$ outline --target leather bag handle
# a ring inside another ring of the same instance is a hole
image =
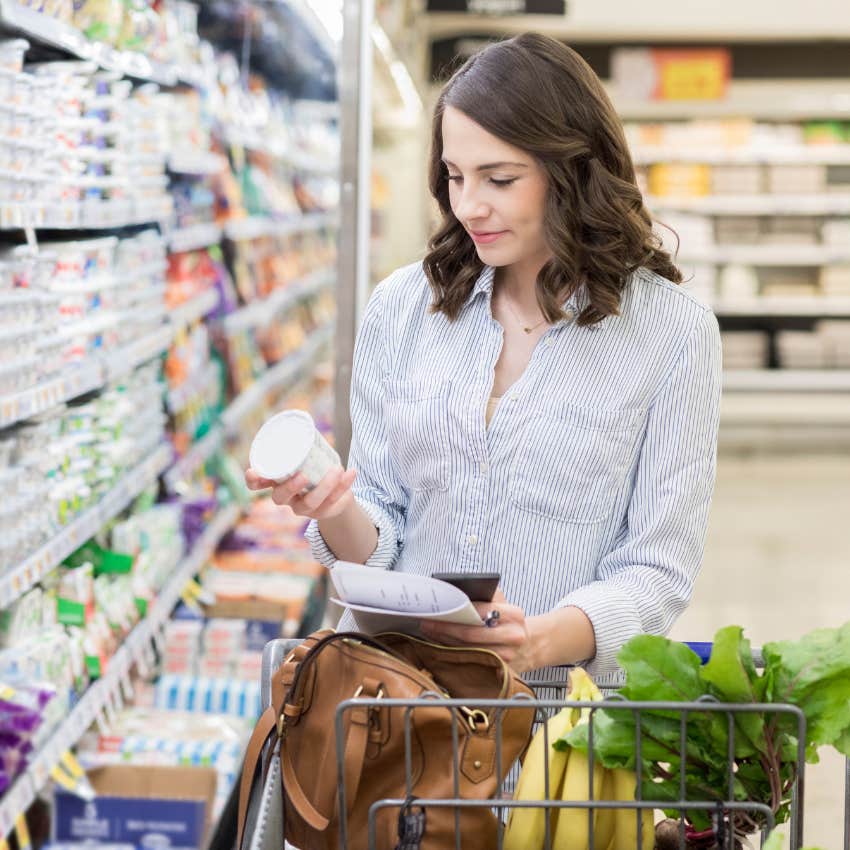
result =
[[[268,740],[275,732],[277,724],[277,718],[274,706],[270,706],[263,713],[259,719],[251,735],[247,748],[240,782],[236,850],[243,850],[242,845],[245,825],[250,799],[251,791],[261,765],[263,748]]]

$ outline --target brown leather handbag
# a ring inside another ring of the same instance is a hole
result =
[[[474,708],[474,700],[534,696],[530,689],[496,653],[483,649],[441,646],[403,634],[387,633],[372,637],[360,634],[323,631],[312,634],[287,657],[272,679],[272,703],[259,720],[250,741],[241,779],[237,850],[242,850],[250,791],[263,771],[279,764],[282,783],[285,839],[302,850],[363,850],[369,847],[368,822],[370,805],[384,799],[406,800],[408,805],[378,809],[375,850],[408,847],[435,850],[455,847],[456,813],[464,850],[489,850],[497,845],[495,816],[489,805],[416,807],[416,798],[488,800],[529,742],[535,710],[520,706],[497,710]],[[339,810],[335,718],[340,702],[366,697],[377,702],[343,711],[344,763],[344,813]],[[425,695],[431,698],[411,708],[380,705],[384,699],[417,699]],[[406,782],[405,714],[410,711],[409,760],[411,787]],[[471,707],[441,707],[439,702],[448,697],[469,700]],[[497,731],[501,732],[501,764],[497,766]],[[457,752],[453,746],[452,714],[456,717]],[[274,750],[274,758],[262,758],[268,742]],[[455,758],[458,765],[458,789],[455,793]],[[344,816],[344,844],[339,823]]]

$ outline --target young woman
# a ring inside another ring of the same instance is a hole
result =
[[[676,285],[682,276],[657,239],[637,185],[622,127],[596,75],[573,50],[547,37],[528,34],[486,47],[456,73],[442,91],[434,113],[430,187],[443,216],[423,261],[398,270],[377,287],[368,304],[356,347],[352,382],[350,470],[333,472],[313,491],[300,496],[306,482],[300,475],[274,487],[273,499],[314,520],[308,533],[317,557],[330,567],[338,559],[421,574],[442,570],[501,573],[501,593],[480,611],[499,610],[497,628],[434,625],[426,631],[433,640],[488,646],[521,672],[580,662],[604,683],[624,642],[640,632],[666,633],[688,602],[701,559],[714,480],[721,373],[720,337],[714,315]],[[246,481],[255,489],[270,485],[249,470]],[[346,614],[339,628],[354,626]]]

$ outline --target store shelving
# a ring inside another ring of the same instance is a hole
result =
[[[169,391],[166,398],[167,408],[171,414],[177,414],[184,410],[191,400],[209,387],[217,380],[219,372],[216,362],[210,362],[195,376],[191,377],[179,386]]]
[[[773,245],[711,245],[696,247],[685,244],[676,258],[684,262],[715,264],[743,264],[757,266],[785,267],[790,266],[819,266],[831,263],[850,263],[850,246],[846,245],[791,244]]]
[[[124,75],[157,83],[166,86],[173,86],[180,82],[197,85],[203,83],[203,74],[196,68],[175,64],[165,64],[153,61],[140,52],[116,50],[108,45],[90,40],[81,31],[70,25],[12,0],[1,0],[0,5],[0,23],[23,34],[31,41],[62,50],[78,58],[94,62],[105,70],[118,71]]]
[[[225,436],[225,429],[217,423],[205,435],[194,443],[191,447],[165,474],[163,478],[164,483],[169,492],[177,492],[181,481],[188,480],[212,458],[224,444]]]
[[[820,318],[833,317],[850,318],[850,297],[830,296],[800,297],[761,296],[747,299],[717,299],[710,305],[717,316],[778,316],[791,317],[795,316]]]
[[[109,661],[105,675],[91,685],[74,708],[33,759],[25,773],[21,775],[0,801],[0,835],[6,835],[12,830],[16,817],[33,803],[36,796],[48,781],[51,772],[65,752],[74,746],[90,725],[103,715],[113,705],[121,702],[121,694],[132,668],[137,662],[146,645],[150,643],[168,620],[186,584],[211,557],[223,536],[234,526],[239,516],[239,508],[232,505],[220,509],[191,550],[178,566],[167,584],[159,593],[155,602],[150,605],[146,617],[132,630],[116,653]]]
[[[701,196],[645,196],[645,204],[652,211],[670,210],[683,211],[711,215],[751,215],[755,216],[770,215],[850,215],[850,193],[827,193],[804,195],[765,194],[755,195],[725,195],[721,194]]]
[[[256,300],[242,307],[225,317],[223,321],[226,330],[231,331],[248,327],[254,327],[267,323],[299,301],[316,295],[320,292],[331,287],[336,282],[336,269],[321,269],[316,272],[275,291],[265,298]]]
[[[213,289],[207,289],[188,301],[173,308],[169,314],[169,321],[175,330],[180,329],[202,318],[210,312],[217,306],[219,298],[218,292]]]
[[[167,221],[172,214],[172,202],[170,196],[138,202],[122,199],[81,203],[54,204],[47,210],[36,204],[5,204],[0,207],[0,228],[5,229],[27,228],[61,230],[110,229]]]
[[[333,338],[335,327],[334,322],[330,322],[311,333],[303,347],[296,353],[285,358],[270,368],[253,384],[237,396],[225,410],[221,418],[225,428],[229,431],[237,429],[242,419],[256,408],[270,392],[278,391],[290,384],[311,365]]]
[[[256,409],[270,392],[279,392],[298,379],[316,360],[333,337],[334,327],[332,322],[313,331],[301,349],[272,366],[253,384],[233,399],[222,413],[219,424],[214,426],[188,450],[186,454],[165,473],[163,480],[168,490],[174,492],[178,489],[180,482],[190,479],[224,444],[229,435],[237,432],[240,424],[244,418]]]
[[[171,231],[168,235],[169,248],[172,253],[181,253],[206,248],[221,242],[222,230],[216,223],[202,223]]]
[[[203,152],[187,150],[176,150],[168,156],[168,168],[172,173],[190,175],[210,175],[217,174],[228,167],[227,159],[222,155],[211,152]]]
[[[303,215],[279,220],[268,216],[257,216],[229,221],[225,224],[224,231],[225,237],[234,242],[247,241],[270,236],[283,237],[329,228],[337,227],[338,221],[338,214],[334,211],[328,212],[307,213]]]
[[[124,475],[103,497],[97,504],[89,508],[47,543],[6,574],[0,577],[0,609],[5,608],[58,566],[63,560],[130,504],[142,490],[155,481],[171,462],[172,454],[169,446],[162,445],[146,459]]]
[[[109,352],[68,368],[65,374],[48,380],[17,393],[0,397],[0,428],[4,428],[43,412],[60,403],[68,401],[104,386],[109,382],[128,373],[138,366],[165,352],[172,342],[177,331],[211,311],[217,305],[218,295],[214,290],[208,290],[172,311],[167,322],[155,331],[117,350]]]
[[[652,147],[642,146],[633,150],[632,157],[635,165],[648,165],[656,163],[669,162],[701,164],[771,164],[795,165],[808,164],[839,165],[850,165],[850,144],[812,144],[812,145],[792,147],[749,148],[745,147],[725,149],[721,147],[697,148],[683,145],[679,147]]]
[[[786,369],[757,369],[755,370],[727,370],[724,375],[724,390],[728,392],[780,392],[803,393],[850,393],[850,370]]]

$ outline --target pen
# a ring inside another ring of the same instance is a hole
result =
[[[500,618],[500,610],[493,610],[488,612],[484,620],[484,625],[489,628],[497,625]]]

